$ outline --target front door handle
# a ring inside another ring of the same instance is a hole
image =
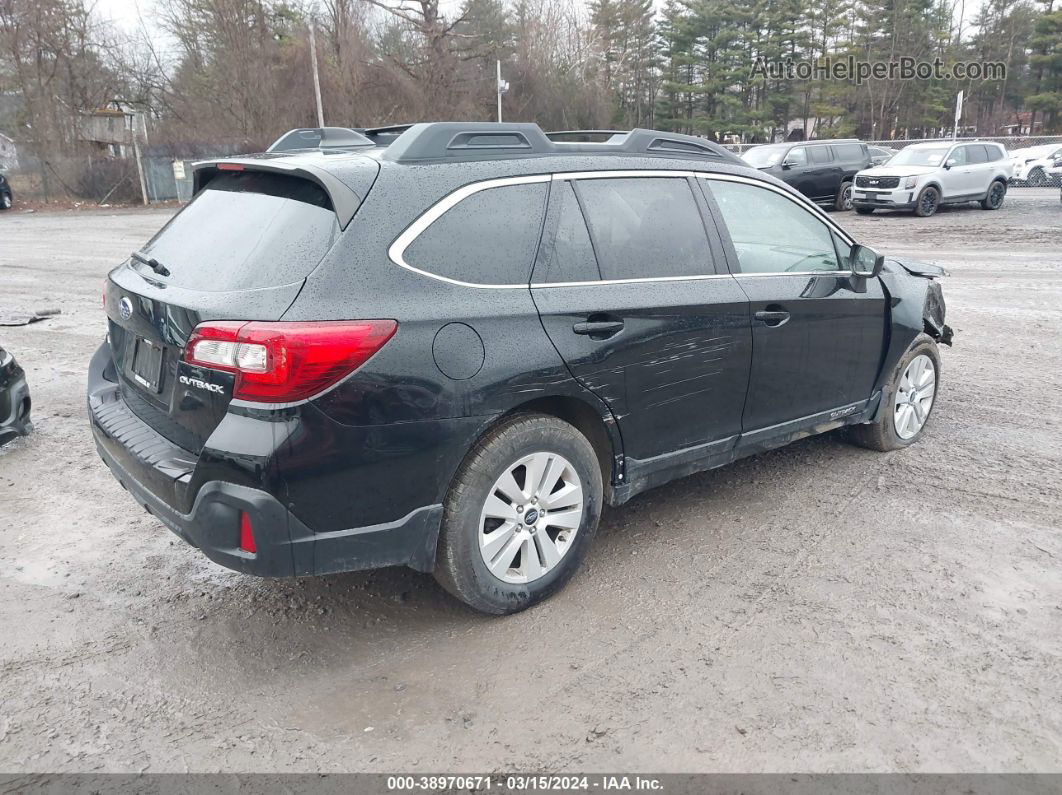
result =
[[[573,325],[573,332],[576,334],[589,336],[593,339],[605,339],[621,331],[624,327],[624,322],[621,320],[589,320],[585,322],[580,322]]]
[[[774,311],[757,311],[754,316],[756,320],[761,322],[770,327],[778,327],[785,324],[790,318],[790,313],[782,310]]]

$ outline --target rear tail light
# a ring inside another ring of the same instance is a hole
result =
[[[398,324],[392,320],[369,320],[363,321],[309,322],[258,322],[226,321],[202,324],[196,327],[186,345],[183,358],[189,364],[236,374],[233,398],[276,403],[296,401],[310,397],[328,388],[359,367],[380,349],[395,333]]]
[[[240,548],[244,551],[252,554],[256,554],[256,548],[250,516],[245,512],[241,511],[240,516]]]

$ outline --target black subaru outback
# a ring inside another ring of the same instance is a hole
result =
[[[399,564],[434,573],[446,589],[477,609],[493,613],[516,612],[555,592],[572,576],[593,539],[603,502],[618,506],[646,488],[845,425],[854,441],[880,451],[901,448],[919,439],[933,406],[941,367],[937,343],[950,341],[936,267],[888,259],[861,245],[806,198],[709,141],[638,129],[597,142],[562,143],[531,124],[434,123],[345,136],[343,146],[203,162],[195,170],[195,198],[142,249],[110,273],[104,290],[109,333],[90,364],[88,405],[99,454],[135,500],[181,537],[223,566],[259,576],[301,576]]]

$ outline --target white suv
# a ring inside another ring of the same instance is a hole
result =
[[[1048,186],[1054,181],[1055,176],[1052,170],[1056,159],[1062,158],[1062,143],[1056,143],[1015,150],[1010,152],[1014,165],[1013,181],[1020,182],[1036,187]]]
[[[984,209],[995,210],[1002,205],[1013,169],[1013,163],[1002,145],[991,142],[955,142],[941,141],[910,145],[899,152],[885,165],[863,170],[856,175],[853,193],[853,205],[857,213],[868,214],[879,208],[890,209],[913,209],[916,215],[924,217],[932,215],[940,205],[978,201]]]

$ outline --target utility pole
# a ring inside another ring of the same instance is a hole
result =
[[[961,119],[964,91],[960,90],[957,95],[953,131],[953,140],[957,140],[958,136],[959,124]]]
[[[132,143],[139,180],[143,206],[149,205],[144,169],[142,159],[141,149],[139,141],[138,119],[143,119],[143,116],[134,110],[130,115],[130,120]],[[146,137],[146,120],[144,120],[145,139]]]
[[[496,61],[497,99],[497,122],[502,123],[502,94],[508,90],[509,86],[507,81],[502,80],[501,73],[501,63],[499,59]]]
[[[322,128],[325,126],[323,113],[321,93],[319,77],[318,64],[315,36],[315,19],[311,14],[309,25],[309,37],[316,104],[318,126]]]

